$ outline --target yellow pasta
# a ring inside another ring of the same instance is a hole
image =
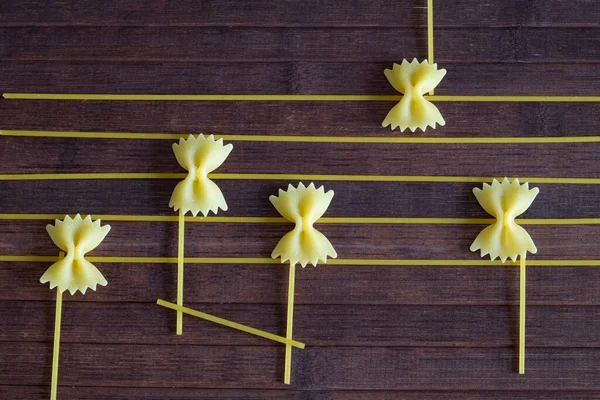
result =
[[[287,233],[280,241],[272,253],[272,258],[281,257],[281,263],[300,264],[303,268],[309,263],[316,267],[319,260],[326,262],[328,257],[336,258],[337,254],[330,242],[322,233],[315,229],[313,225],[326,211],[334,195],[333,191],[325,192],[323,186],[317,189],[313,182],[306,188],[301,182],[296,189],[290,184],[287,191],[279,190],[279,196],[270,196],[270,201],[281,215],[286,219],[296,224],[293,230]]]
[[[495,222],[481,231],[471,246],[471,251],[481,250],[481,256],[489,255],[492,260],[499,257],[503,263],[508,258],[515,262],[518,256],[527,252],[536,253],[537,249],[532,239],[526,230],[516,223],[515,218],[523,213],[529,208],[539,191],[538,187],[530,190],[527,182],[520,186],[518,179],[514,179],[512,183],[505,177],[501,184],[495,178],[491,185],[484,182],[483,189],[475,188],[473,191],[478,201],[485,211],[496,218]]]
[[[201,134],[196,137],[191,135],[186,139],[181,138],[178,143],[173,143],[173,150],[179,164],[188,171],[187,177],[176,186],[170,200],[169,207],[179,210],[184,214],[189,211],[195,216],[200,212],[205,216],[211,211],[216,214],[219,208],[225,211],[229,208],[220,189],[207,175],[219,167],[225,160],[233,148],[232,144],[224,145],[222,139],[215,141],[213,134],[207,137]]]
[[[392,70],[386,69],[384,73],[391,85],[398,91],[404,95],[398,104],[391,109],[382,123],[383,128],[391,125],[392,130],[399,127],[402,132],[408,128],[413,132],[418,128],[424,131],[429,126],[435,129],[437,124],[444,126],[445,122],[436,106],[424,97],[426,93],[432,91],[441,81],[447,72],[445,69],[437,70],[437,64],[429,64],[426,59],[420,64],[415,57],[411,63],[404,59],[400,65],[394,64]]]
[[[47,225],[47,230],[54,243],[62,250],[66,252],[65,257],[50,266],[40,279],[41,283],[50,283],[50,289],[56,288],[62,293],[67,290],[72,294],[79,290],[84,294],[88,288],[96,290],[97,285],[106,286],[107,282],[101,272],[91,263],[84,258],[85,254],[98,246],[108,233],[110,229],[109,225],[100,226],[100,220],[93,221],[89,215],[83,220],[78,213],[74,219],[66,215],[63,221],[56,220],[55,225]]]
[[[319,260],[326,262],[328,257],[337,258],[337,253],[327,238],[312,225],[325,213],[334,195],[333,191],[325,192],[323,186],[317,189],[312,182],[307,188],[303,183],[299,183],[297,189],[290,184],[287,191],[279,190],[279,196],[270,196],[270,201],[282,216],[287,220],[295,223],[295,227],[281,239],[272,253],[272,258],[281,258],[281,263],[289,261],[288,299],[287,316],[286,339],[292,340],[293,315],[295,282],[295,265],[300,264],[303,268],[309,263],[316,267]],[[284,384],[291,384],[291,366],[292,348],[291,344],[286,344],[286,350],[284,368]]]
[[[107,281],[98,269],[91,263],[85,259],[85,254],[98,246],[110,231],[110,225],[100,226],[100,220],[92,221],[90,214],[83,220],[78,213],[74,219],[67,215],[62,222],[57,219],[54,225],[47,225],[47,230],[52,240],[60,249],[58,260],[47,269],[40,279],[41,283],[50,283],[50,289],[57,288],[56,297],[55,323],[51,380],[50,399],[57,400],[60,338],[62,313],[62,293],[67,289],[72,295],[78,291],[85,295],[88,288],[96,290],[97,285],[106,286]]]
[[[220,189],[212,180],[208,178],[208,174],[218,168],[225,160],[233,148],[232,144],[224,145],[223,139],[215,140],[213,135],[206,137],[201,134],[196,137],[190,134],[187,139],[180,138],[179,143],[174,143],[172,147],[178,162],[188,173],[184,180],[178,183],[173,192],[169,204],[175,211],[179,210],[178,225],[178,255],[177,306],[183,306],[184,275],[184,228],[185,220],[184,215],[189,211],[195,216],[200,212],[205,217],[211,211],[216,214],[220,208],[225,211],[229,208]],[[176,335],[182,335],[183,315],[182,311],[177,311],[176,324]]]
[[[485,211],[496,218],[495,222],[481,231],[471,246],[471,251],[481,250],[481,256],[489,255],[492,260],[499,257],[503,263],[509,258],[514,262],[520,257],[520,268],[519,303],[520,307],[519,318],[519,374],[525,374],[525,329],[526,321],[525,317],[526,307],[526,252],[537,253],[537,248],[527,231],[516,223],[515,218],[525,212],[530,206],[539,192],[538,188],[529,189],[528,182],[521,185],[517,178],[511,182],[505,177],[501,184],[495,178],[491,184],[484,183],[483,189],[475,188],[473,191],[478,201]]]

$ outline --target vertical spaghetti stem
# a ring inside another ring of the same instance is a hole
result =
[[[59,357],[60,338],[61,328],[62,304],[62,295],[61,288],[57,287],[56,301],[55,320],[54,340],[53,347],[52,376],[51,374],[51,394],[50,396],[51,400],[56,400],[57,398],[58,377]],[[64,259],[65,253],[60,251],[59,255],[59,259]]]
[[[520,262],[520,312],[519,335],[519,374],[525,374],[525,337],[526,313],[525,315],[526,307],[526,253],[521,255]]]
[[[293,321],[294,296],[295,286],[295,264],[290,264],[289,272],[288,293],[287,322],[286,334],[286,338],[290,340],[292,339]],[[286,344],[285,360],[284,375],[284,384],[290,384],[291,378],[291,369],[292,349],[292,345]]]
[[[180,208],[179,214],[178,225],[178,257],[177,261],[178,265],[177,292],[177,305],[183,306],[183,299],[184,277],[184,222],[185,224],[184,214]],[[176,335],[182,335],[182,324],[183,314],[181,311],[177,311],[176,320]]]
[[[429,64],[434,64],[433,39],[433,0],[427,0],[427,12],[428,30],[427,34],[428,40],[428,60]],[[429,95],[434,95],[434,90],[432,89],[429,93]]]

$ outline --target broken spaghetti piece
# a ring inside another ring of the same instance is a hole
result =
[[[54,225],[47,225],[47,230],[53,242],[62,250],[66,252],[66,256],[50,266],[40,279],[41,283],[50,283],[50,289],[56,288],[61,293],[67,290],[72,294],[79,290],[83,295],[88,288],[96,290],[97,285],[106,286],[107,282],[101,272],[91,263],[84,258],[85,254],[98,246],[110,231],[110,225],[100,226],[100,220],[93,221],[89,215],[83,220],[78,213],[74,219],[66,215],[63,221],[56,220]]]
[[[532,239],[526,230],[516,223],[515,218],[523,213],[529,208],[539,191],[538,187],[530,190],[527,182],[520,186],[518,179],[514,179],[512,183],[505,177],[501,184],[495,178],[491,185],[484,183],[483,189],[474,188],[473,192],[482,208],[488,213],[496,218],[496,222],[482,230],[476,238],[470,248],[471,251],[481,250],[481,257],[489,254],[492,260],[499,257],[503,263],[509,258],[516,262],[518,256],[524,256],[527,252],[536,253],[537,249]]]
[[[386,69],[384,73],[391,85],[398,91],[404,95],[400,102],[390,110],[382,124],[383,128],[391,125],[392,130],[398,127],[403,131],[408,128],[413,132],[418,128],[424,131],[429,126],[435,129],[437,124],[444,126],[445,122],[436,106],[424,98],[424,95],[432,90],[441,82],[447,71],[443,69],[437,70],[437,64],[429,64],[426,59],[420,64],[415,57],[411,63],[404,59],[400,65],[394,63],[392,70]]]
[[[173,143],[173,150],[179,164],[188,171],[187,177],[176,185],[170,200],[169,207],[173,207],[175,211],[179,210],[184,214],[190,211],[195,216],[200,212],[205,216],[211,211],[216,214],[219,208],[226,212],[228,207],[224,197],[218,186],[206,176],[211,172],[218,168],[225,160],[233,148],[232,144],[224,145],[222,139],[215,141],[213,134],[207,137],[201,134],[196,137],[191,135],[186,139],[181,138],[179,143]]]
[[[334,191],[325,192],[323,186],[317,189],[312,182],[307,188],[300,182],[296,188],[289,184],[287,191],[279,190],[279,196],[270,196],[269,200],[283,217],[296,224],[294,229],[286,234],[280,241],[272,253],[272,258],[281,257],[281,263],[288,261],[293,265],[299,263],[304,267],[309,263],[316,267],[319,260],[326,262],[328,256],[336,259],[337,254],[330,242],[322,233],[315,229],[313,225],[326,211],[334,195]]]

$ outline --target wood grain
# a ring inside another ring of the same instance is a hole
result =
[[[383,62],[316,62],[312,61],[213,63],[202,62],[92,61],[15,61],[8,63],[0,63],[0,73],[4,77],[3,90],[7,92],[54,92],[58,90],[69,93],[141,93],[162,94],[166,93],[189,94],[199,93],[212,94],[394,94],[383,73],[384,69],[391,68],[394,62],[399,63],[402,58],[398,56]],[[445,61],[438,66],[448,71],[442,82],[436,89],[437,94],[467,95],[596,95],[600,81],[595,64],[574,64],[566,63],[540,64],[505,63],[481,65],[466,63]],[[514,82],[508,86],[507,81]]]
[[[296,339],[306,343],[307,348],[335,346],[364,347],[430,347],[443,346],[451,342],[454,347],[514,347],[518,340],[518,314],[516,306],[484,306],[456,305],[420,306],[398,305],[301,305],[295,308],[294,330]],[[185,317],[185,335],[174,336],[174,312],[153,303],[115,303],[70,301],[66,298],[63,319],[61,343],[111,344],[157,344],[228,346],[281,346],[273,342],[191,317]],[[581,306],[530,306],[527,310],[528,324],[527,347],[595,348],[600,346],[600,340],[596,333],[600,328],[599,307]],[[5,301],[0,308],[0,314],[8,326],[0,334],[0,342],[52,342],[54,302],[26,301]],[[281,335],[285,334],[285,302],[273,305],[194,303],[186,303],[187,307],[252,326]],[[139,326],[148,326],[140,331]]]
[[[432,175],[471,176],[474,170],[481,176],[497,176],[596,177],[600,172],[600,143],[512,144],[409,144],[317,143],[234,142],[234,149],[224,165],[216,172],[223,173],[257,173],[276,174],[282,171],[288,174],[409,175],[413,176]],[[2,157],[6,162],[0,169],[0,173],[51,173],[58,171],[65,173],[113,172],[185,172],[176,161],[171,149],[173,141],[155,140],[88,140],[53,138],[36,138],[6,137]],[[440,159],[448,160],[458,153],[464,154],[459,164],[435,162]],[[45,157],[32,162],[30,157],[40,151]],[[267,158],[269,162],[256,166],[256,159]],[[115,162],[107,166],[104,157],[114,158]],[[530,154],[543,156],[532,160]]]
[[[163,27],[157,29],[150,27],[52,27],[41,29],[33,27],[0,28],[0,33],[5,39],[0,44],[0,57],[10,61],[45,60],[176,61],[230,62],[251,61],[298,61],[305,60],[335,62],[340,61],[384,61],[397,60],[398,50],[416,57],[427,54],[427,42],[410,28],[340,29],[328,28]],[[519,28],[493,29],[440,28],[436,30],[437,37],[436,62],[448,61],[469,63],[562,62],[595,62],[600,35],[595,28]],[[177,37],[177,46],[171,43],[173,37]],[[142,45],[143,53],[137,50]]]
[[[499,400],[509,398],[517,400],[592,400],[600,398],[600,394],[592,391],[449,391],[395,391],[391,390],[379,391],[325,390],[279,390],[235,389],[151,388],[108,388],[86,387],[61,387],[61,395],[70,398],[86,398],[102,400],[170,400],[174,399],[181,400],[243,399],[248,400],[281,399],[304,400],[308,399],[319,400]],[[48,391],[42,386],[0,386],[0,394],[10,395],[13,400],[28,400],[32,398],[42,398],[47,397]]]
[[[469,246],[483,227],[472,225],[330,225],[322,224],[318,228],[335,246],[339,257],[345,259],[479,259],[479,254],[470,252]],[[186,236],[191,239],[186,245],[186,256],[191,257],[268,257],[283,235],[294,227],[290,224],[221,224],[204,223],[186,225]],[[124,222],[112,222],[110,235],[102,242],[102,247],[89,254],[98,256],[149,257],[177,257],[177,224],[149,222],[138,223]],[[595,245],[597,236],[600,232],[600,225],[563,225],[554,227],[542,226],[528,226],[527,230],[544,252],[530,259],[597,259]],[[28,221],[17,224],[10,221],[0,221],[0,234],[6,238],[9,234],[12,241],[0,242],[0,255],[57,255],[56,245],[47,237],[44,223]]]
[[[183,337],[174,336],[174,313],[153,303],[159,298],[175,300],[176,268],[174,264],[97,263],[110,284],[92,293],[65,297],[58,398],[94,400],[246,399],[387,400],[599,399],[600,267],[528,267],[527,296],[527,375],[517,375],[518,269],[514,267],[389,267],[323,265],[297,270],[295,337],[308,343],[305,351],[294,351],[293,387],[282,385],[284,347],[186,316]],[[0,92],[101,93],[312,94],[395,94],[382,73],[395,62],[427,55],[425,0],[188,1],[62,0],[57,2],[0,0]],[[184,102],[0,101],[0,129],[17,129],[270,135],[491,137],[599,135],[600,104],[437,103],[447,126],[425,132],[393,132],[380,126],[393,102]],[[600,7],[592,0],[537,0],[435,1],[435,60],[449,72],[435,92],[442,95],[600,95]],[[218,172],[439,175],[599,177],[598,144],[490,145],[383,145],[234,142],[234,152]],[[55,292],[38,282],[48,263],[0,261],[0,398],[48,399]],[[145,141],[0,137],[0,173],[111,172],[182,172],[172,157],[171,140]],[[174,215],[167,205],[176,180],[77,180],[73,181],[0,181],[0,213],[65,213]],[[185,305],[280,334],[284,333],[287,275],[285,265],[186,265]],[[335,191],[328,217],[487,217],[472,195],[474,184],[439,183],[325,182],[318,182]],[[482,226],[454,225],[319,225],[343,258],[480,259],[467,248]],[[267,257],[290,224],[186,224],[186,255]],[[139,256],[175,256],[176,223],[111,222],[112,232],[92,255]],[[544,185],[525,218],[599,218],[600,185]],[[540,253],[530,259],[600,259],[599,226],[529,226]],[[218,180],[230,208],[225,216],[278,216],[267,198],[291,182]],[[57,251],[44,230],[48,221],[0,221],[0,255],[56,255]]]
[[[376,136],[409,135],[381,127],[382,120],[393,106],[393,102],[166,102],[34,101],[0,101],[0,115],[6,116],[2,129],[67,130],[133,132],[170,132],[179,133],[325,135],[361,135]],[[418,131],[413,135],[486,137],[493,136],[559,136],[598,135],[597,127],[600,122],[600,105],[596,103],[457,103],[439,103],[438,107],[446,120],[446,126],[437,130]],[[3,143],[3,151],[8,151],[7,145]],[[64,114],[67,118],[56,118]]]
[[[343,7],[334,2],[286,0],[273,3],[267,0],[261,0],[242,5],[235,0],[194,2],[181,0],[175,7],[166,0],[156,0],[134,3],[122,0],[105,0],[100,8],[96,2],[88,0],[80,1],[70,0],[51,5],[41,0],[30,0],[25,3],[4,2],[0,16],[0,26],[39,25],[99,25],[104,26],[137,25],[246,26],[388,26],[395,27],[399,24],[413,28],[423,28],[426,24],[426,9],[422,0],[399,1],[385,0],[352,0],[344,2]],[[491,0],[483,3],[464,0],[435,3],[435,24],[440,27],[451,26],[512,26],[516,25],[535,26],[552,26],[595,25],[600,15],[593,2],[582,0],[539,0],[524,2],[517,0]]]
[[[515,379],[514,365],[516,361],[514,348],[458,348],[448,347],[426,348],[396,347],[336,347],[308,347],[303,351],[294,352],[293,366],[294,384],[307,389],[326,389],[341,385],[347,389],[370,390],[412,390],[424,386],[434,390],[522,390],[527,389],[548,390],[599,389],[597,377],[600,354],[597,348],[530,348],[528,352],[529,376],[525,379]],[[81,344],[67,343],[62,346],[62,385],[96,386],[98,377],[103,376],[103,387],[121,387],[240,388],[276,389],[285,387],[278,379],[283,361],[283,348],[259,346],[204,346]],[[48,362],[51,350],[49,343],[20,342],[2,342],[0,348],[11,360],[10,373],[25,385],[42,385],[50,373]],[[0,368],[0,377],[6,377],[9,368],[3,364]],[[91,363],[79,354],[88,354],[95,362]],[[5,378],[0,380],[3,385],[10,383]],[[355,363],[356,359],[362,360],[360,366]],[[439,374],[430,374],[435,369]],[[559,371],[557,364],[563,366]]]
[[[386,268],[362,266],[342,267],[319,266],[318,268],[306,268],[297,274],[298,288],[296,295],[296,304],[393,305],[518,305],[518,269],[509,267],[408,267]],[[284,304],[286,300],[287,271],[285,266],[238,265],[208,265],[189,265],[185,288],[185,301],[196,303]],[[67,301],[130,302],[155,302],[157,298],[174,299],[176,291],[176,266],[172,264],[98,264],[110,285],[87,295],[76,294]],[[600,296],[595,283],[599,276],[598,268],[564,267],[528,268],[527,305],[600,306]],[[0,298],[6,300],[54,300],[55,294],[39,283],[39,278],[48,265],[43,263],[3,263],[0,272]],[[21,282],[17,287],[13,281]]]
[[[0,213],[98,214],[137,215],[174,215],[173,210],[168,207],[169,200],[177,181],[173,180],[118,180],[0,181],[0,192],[11,194],[0,205]],[[437,183],[367,182],[315,181],[316,185],[324,185],[327,190],[334,190],[335,196],[326,215],[330,217],[379,217],[490,218],[479,205],[472,193],[473,188],[483,184],[459,183]],[[523,218],[595,218],[599,216],[594,203],[600,194],[600,185],[535,184],[540,190],[534,206],[523,214]],[[271,195],[276,195],[279,189],[286,189],[288,184],[297,182],[269,181],[218,180],[218,184],[228,202],[230,208],[224,216],[259,216],[278,217],[277,213],[267,198]],[[37,226],[42,232],[45,224],[53,221],[43,221]],[[39,202],[31,193],[37,193],[45,202]]]

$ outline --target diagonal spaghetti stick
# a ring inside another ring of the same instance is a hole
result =
[[[183,299],[184,277],[184,225],[185,221],[183,212],[180,208],[179,214],[178,225],[178,256],[177,260],[178,268],[177,293],[177,305],[183,306]],[[181,311],[177,311],[176,330],[176,335],[182,335],[182,320],[183,316]]]
[[[525,374],[525,335],[526,319],[525,315],[526,307],[526,252],[521,255],[520,262],[520,315],[519,338],[519,374]]]
[[[430,65],[434,64],[433,43],[433,0],[427,0],[427,10],[428,32],[428,61]],[[434,95],[434,88],[429,93],[429,95]]]
[[[57,286],[56,293],[57,291],[56,298],[55,323],[54,337],[53,354],[52,368],[51,383],[51,400],[56,400],[57,398],[58,375],[59,359],[60,336],[61,328],[62,300],[62,294],[61,290]],[[63,260],[65,253],[61,251],[59,254],[59,260]]]
[[[261,337],[277,342],[302,349],[305,349],[305,344],[297,341],[292,340],[241,324],[221,318],[185,307],[180,306],[160,299],[156,301],[158,305],[190,315],[241,331]]]
[[[289,341],[292,339],[293,321],[294,296],[295,286],[295,263],[290,263],[289,273],[288,292],[287,322],[286,331],[286,337]],[[291,367],[292,349],[290,345],[286,345],[285,359],[284,376],[284,383],[289,385],[291,380]]]

